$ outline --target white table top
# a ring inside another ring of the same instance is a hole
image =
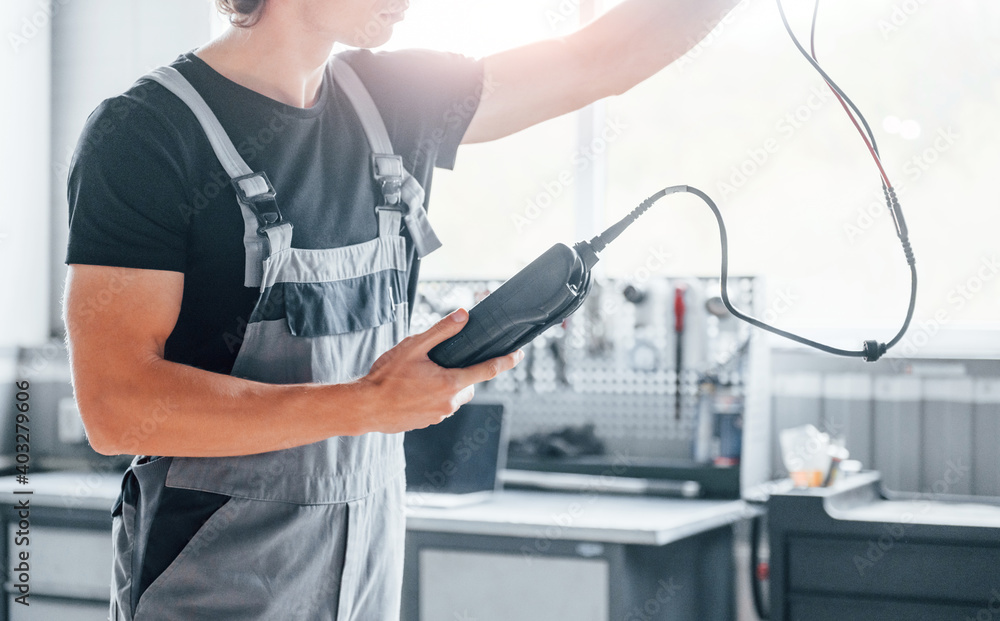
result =
[[[591,493],[560,493],[509,490],[496,494],[486,502],[454,508],[407,507],[407,529],[423,531],[593,541],[628,544],[661,545],[736,522],[754,513],[744,502],[602,495]],[[15,477],[0,477],[0,502],[11,503],[28,497],[32,505],[110,511],[120,489],[121,473],[67,471],[31,474],[27,485],[18,484]],[[14,494],[31,490],[32,494]]]
[[[481,503],[448,509],[423,506],[408,506],[407,511],[407,529],[423,531],[537,538],[595,541],[626,544],[663,545],[753,516],[755,511],[739,500],[701,500],[506,490]]]
[[[1000,506],[974,503],[945,502],[930,500],[880,500],[869,504],[844,510],[830,511],[830,516],[840,520],[933,525],[1000,528]]]
[[[1000,528],[1000,505],[987,499],[981,502],[956,498],[936,498],[932,495],[906,494],[907,497],[886,499],[881,497],[878,487],[882,475],[874,470],[846,477],[830,488],[792,489],[789,481],[771,482],[770,493],[791,496],[806,496],[822,500],[824,508],[828,515],[836,520],[946,526]],[[838,494],[853,490],[861,493],[853,497],[839,498]]]
[[[72,509],[106,510],[110,513],[121,487],[122,472],[77,471],[60,471],[56,472],[29,473],[27,484],[18,484],[16,476],[0,477],[0,503],[15,503],[19,500],[29,499],[32,506],[43,506]]]

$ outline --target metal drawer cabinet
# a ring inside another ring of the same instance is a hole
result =
[[[991,503],[947,502],[927,497],[904,499],[886,499],[877,473],[866,473],[833,488],[798,490],[772,495],[767,505],[770,543],[771,621],[896,621],[931,621],[961,619],[993,619],[1000,606],[1000,506]]]

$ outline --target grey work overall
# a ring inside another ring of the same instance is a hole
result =
[[[115,552],[111,608],[112,621],[394,620],[399,618],[405,528],[402,435],[374,433],[333,439],[256,455],[220,458],[136,457],[122,484],[134,490],[116,506],[113,533]],[[369,242],[332,249],[292,249],[292,226],[282,218],[267,176],[249,169],[200,95],[174,68],[160,68],[147,75],[181,98],[196,115],[234,185],[245,224],[246,285],[261,288],[231,375],[269,383],[342,383],[366,374],[377,357],[405,337],[408,307],[406,297],[407,251],[399,226],[405,221],[420,257],[439,245],[425,217],[423,191],[392,152],[385,126],[367,91],[346,62],[332,60],[335,82],[351,100],[371,145],[373,174],[385,201],[377,207],[379,236]],[[161,574],[139,595],[137,573],[150,546],[149,528],[164,486],[229,496]],[[279,422],[273,431],[279,438],[283,430]]]

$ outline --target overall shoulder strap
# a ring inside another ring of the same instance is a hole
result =
[[[399,199],[408,206],[404,219],[418,256],[423,257],[439,248],[441,244],[429,222],[424,206],[425,192],[415,178],[403,167],[401,157],[395,154],[382,117],[369,92],[350,65],[337,56],[331,60],[334,79],[350,101],[358,117],[373,153],[372,164],[373,175],[383,193],[387,205],[379,208],[392,207]]]
[[[236,192],[244,223],[244,244],[246,251],[245,278],[244,287],[258,287],[261,283],[263,261],[269,253],[290,246],[292,224],[283,220],[274,198],[275,192],[265,173],[253,171],[245,162],[211,109],[198,92],[182,74],[172,67],[165,66],[153,70],[145,76],[165,87],[190,108],[206,135],[216,156],[229,176]]]

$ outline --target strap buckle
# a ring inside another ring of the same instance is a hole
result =
[[[275,200],[275,190],[265,173],[261,171],[234,178],[231,182],[235,190],[239,201],[253,212],[259,224],[257,234],[264,235],[266,229],[286,223]]]
[[[382,196],[382,204],[375,209],[385,209],[389,208],[403,212],[401,196],[404,179],[404,170],[401,156],[392,154],[373,154],[371,158],[372,162],[372,172],[375,183]]]

